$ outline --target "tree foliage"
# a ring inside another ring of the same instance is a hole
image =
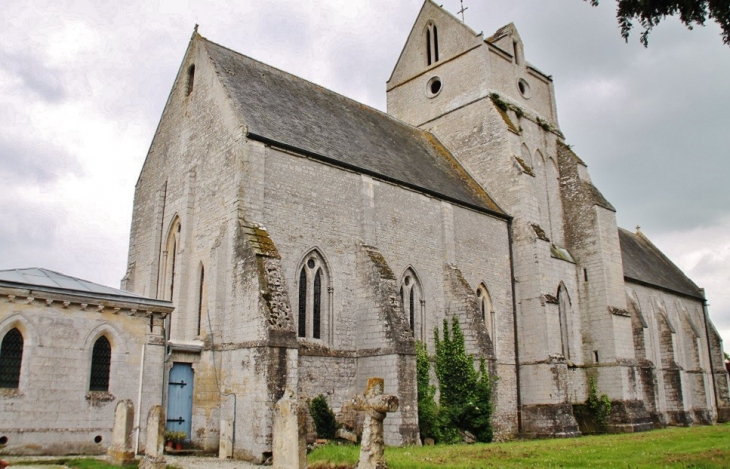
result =
[[[643,29],[640,38],[641,43],[646,47],[648,43],[648,36],[653,28],[667,17],[678,15],[680,20],[691,30],[696,25],[703,26],[707,19],[712,19],[721,26],[723,41],[726,45],[730,45],[730,0],[617,0],[617,19],[621,29],[621,35],[627,42],[631,30],[634,26],[633,22],[637,20]],[[597,6],[600,0],[583,0],[590,2],[592,6]]]

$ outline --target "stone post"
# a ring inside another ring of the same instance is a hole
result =
[[[391,395],[384,395],[384,379],[374,377],[368,379],[367,387],[365,393],[354,398],[353,402],[355,410],[366,411],[366,416],[363,429],[359,459],[355,469],[387,469],[384,457],[384,444],[383,421],[388,412],[394,412],[398,410],[398,397]]]
[[[233,425],[231,421],[225,420],[221,420],[220,423],[219,455],[219,459],[227,459],[232,458],[233,454]]]
[[[139,466],[140,469],[166,469],[166,462],[163,455],[164,445],[165,413],[160,405],[155,405],[150,409],[147,420],[146,437],[145,456]]]
[[[304,426],[302,421],[299,402],[291,389],[287,388],[282,398],[276,403],[273,424],[273,469],[306,469],[306,445],[302,462],[301,449],[304,432]]]
[[[115,411],[115,418],[112,437],[112,442],[107,452],[111,464],[118,465],[123,465],[134,461],[135,456],[132,444],[133,421],[134,413],[134,405],[131,400],[127,399],[118,402]]]

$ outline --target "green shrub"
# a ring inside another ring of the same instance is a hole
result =
[[[600,433],[606,433],[607,431],[608,421],[611,410],[611,402],[607,395],[602,394],[599,399],[595,379],[591,377],[589,380],[590,389],[588,398],[586,402],[587,408],[594,418]]]
[[[460,440],[459,431],[468,431],[475,435],[478,441],[488,442],[492,440],[491,420],[493,409],[491,396],[492,390],[492,379],[486,371],[484,360],[480,361],[479,371],[475,371],[473,357],[466,354],[464,336],[457,317],[453,315],[451,333],[447,319],[443,323],[443,338],[439,337],[438,329],[434,330],[436,348],[435,369],[439,384],[438,432],[441,442],[454,443]]]
[[[431,438],[437,441],[441,439],[439,428],[439,411],[434,399],[436,387],[430,384],[430,359],[426,345],[422,342],[416,341],[417,387],[419,428],[421,439]]]
[[[320,394],[307,403],[315,425],[318,437],[326,439],[334,439],[337,428],[337,425],[335,416],[328,404],[326,398],[323,394]]]

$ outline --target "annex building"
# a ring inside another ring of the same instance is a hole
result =
[[[157,370],[171,428],[185,430],[195,445],[214,452],[219,447],[222,420],[234,425],[234,457],[262,461],[270,451],[274,404],[289,387],[303,399],[326,393],[331,406],[344,417],[346,405],[372,375],[385,378],[386,392],[399,396],[401,409],[386,418],[386,444],[418,444],[415,343],[423,340],[433,353],[433,331],[446,318],[457,316],[466,337],[468,353],[485,358],[496,381],[494,427],[500,435],[568,436],[581,434],[571,405],[585,401],[590,377],[612,400],[611,430],[632,432],[658,427],[730,420],[730,399],[720,337],[709,319],[703,292],[643,235],[617,228],[614,208],[592,183],[585,163],[569,148],[558,124],[552,79],[528,62],[517,30],[511,23],[486,39],[430,0],[425,1],[387,84],[387,114],[211,42],[194,31],[136,186],[127,271],[122,290],[174,306],[160,328],[166,350]],[[1,297],[0,334],[14,325],[15,304]],[[7,426],[8,398],[0,394],[0,435]]]

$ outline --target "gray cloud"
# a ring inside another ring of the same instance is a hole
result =
[[[23,88],[32,92],[44,100],[51,103],[57,103],[63,100],[67,94],[62,81],[63,73],[60,69],[50,67],[37,57],[29,54],[11,53],[0,51],[0,67],[18,79]]]
[[[39,138],[35,141],[27,141],[20,138],[10,139],[0,136],[0,176],[10,185],[20,187],[28,183],[35,184],[48,184],[70,174],[81,175],[82,171],[79,161],[73,156],[68,154],[63,147],[45,142]]]

